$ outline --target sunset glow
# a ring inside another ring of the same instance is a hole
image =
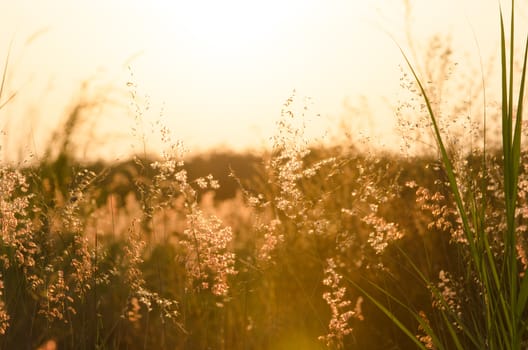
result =
[[[404,4],[379,0],[370,2],[341,0],[199,1],[97,1],[76,3],[59,0],[36,2],[24,1],[0,4],[0,15],[4,28],[0,36],[0,46],[6,50],[13,38],[11,61],[6,87],[12,91],[20,90],[16,100],[3,112],[7,115],[31,114],[33,131],[12,115],[4,128],[13,128],[5,148],[14,150],[17,139],[33,134],[38,149],[46,143],[52,130],[58,126],[72,100],[78,98],[81,81],[95,80],[128,94],[126,84],[132,80],[141,96],[148,95],[150,110],[144,117],[147,124],[163,116],[163,122],[193,150],[204,150],[210,147],[259,148],[272,136],[283,102],[295,91],[300,98],[311,98],[307,131],[320,138],[327,129],[339,130],[339,121],[350,113],[350,107],[356,108],[360,97],[367,97],[372,113],[370,118],[351,118],[365,134],[371,134],[382,143],[389,144],[395,117],[390,112],[398,98],[401,56],[395,41],[406,46]],[[463,28],[454,41],[461,58],[475,47],[470,25],[474,27],[485,57],[496,47],[497,40],[487,40],[492,34],[489,24],[495,17],[483,15],[494,8],[494,2],[478,3],[483,16],[449,16],[450,6],[446,2],[432,2],[415,4],[412,18],[414,27],[423,29],[414,32],[416,43],[424,47],[427,38],[439,31]],[[127,129],[115,130],[115,122],[131,128],[133,116],[114,110],[105,112],[105,119],[114,123],[94,122],[109,144],[125,153],[132,141],[119,141]],[[46,116],[33,106],[36,96],[45,96]],[[478,1],[467,0],[468,9]],[[131,103],[125,98],[121,103],[125,106]]]
[[[89,349],[128,350],[199,350],[528,349],[528,126],[526,88],[528,65],[528,1],[498,0],[0,0],[0,349],[71,350]]]

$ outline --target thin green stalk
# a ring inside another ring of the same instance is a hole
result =
[[[528,48],[528,36],[526,42],[520,86],[514,125],[513,104],[513,73],[514,67],[513,63],[514,47],[514,0],[512,0],[510,35],[509,79],[508,86],[505,78],[507,66],[506,59],[504,31],[504,25],[501,11],[501,30],[502,86],[503,92],[502,113],[503,128],[507,129],[503,132],[503,150],[505,198],[507,227],[505,234],[505,262],[503,270],[508,279],[509,299],[509,314],[510,322],[514,325],[511,329],[511,339],[512,343],[520,346],[521,339],[519,335],[522,331],[519,327],[519,322],[523,309],[519,310],[519,292],[523,293],[523,288],[519,289],[519,284],[516,249],[517,242],[516,233],[515,211],[517,206],[518,183],[521,153],[521,141],[522,115]]]
[[[483,295],[479,302],[483,309],[465,317],[471,323],[464,323],[446,304],[440,312],[443,320],[443,326],[456,348],[464,348],[460,334],[453,326],[453,321],[459,325],[462,332],[475,346],[490,349],[520,349],[523,337],[527,329],[524,318],[528,301],[528,277],[519,278],[517,250],[516,216],[519,177],[521,157],[521,136],[524,90],[527,67],[528,47],[528,35],[526,40],[522,70],[518,95],[514,95],[514,68],[515,1],[511,0],[511,16],[509,29],[510,43],[507,47],[503,14],[500,8],[501,67],[503,185],[506,227],[503,237],[504,253],[503,257],[498,257],[492,252],[491,245],[486,232],[486,175],[482,181],[483,199],[479,199],[471,192],[465,202],[459,188],[452,161],[449,157],[439,125],[429,97],[416,71],[408,58],[400,47],[402,54],[415,80],[426,106],[452,195],[458,212],[469,251],[468,259],[470,263],[467,278],[477,278],[476,286]],[[406,327],[387,309],[371,296],[367,295],[406,335],[414,337]],[[388,297],[400,304],[416,317],[417,314],[406,305],[398,301],[385,290],[375,284],[374,286]],[[486,149],[486,140],[484,135],[483,171],[487,176]],[[427,285],[431,285],[417,267],[408,259],[413,267]],[[432,292],[434,296],[444,303],[441,293],[433,287]],[[441,348],[445,346],[438,337],[434,337],[436,347]],[[427,333],[433,337],[436,332],[427,327]],[[514,101],[518,104],[514,109]]]
[[[7,74],[9,63],[10,56],[11,50],[11,43],[7,52],[5,62],[0,85],[0,100],[3,95],[5,85]]]
[[[1,109],[6,105],[15,97],[17,93],[15,92],[13,93],[9,96],[3,101],[2,102],[2,97],[4,94],[5,86],[7,78],[7,74],[9,65],[11,51],[13,40],[11,40],[11,41],[8,48],[5,61],[0,84],[0,109]]]
[[[387,308],[377,299],[367,292],[356,283],[349,279],[348,281],[357,289],[364,295],[375,305],[403,332],[417,345],[419,349],[427,350],[424,344],[422,344],[408,328]],[[395,298],[388,292],[375,284],[371,284],[376,288],[386,295],[386,296],[394,301],[406,309],[412,312],[409,307]]]

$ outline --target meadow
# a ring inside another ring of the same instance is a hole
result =
[[[523,45],[519,63],[515,60],[514,23],[501,20],[500,102],[495,105],[484,103],[481,112],[470,115],[455,94],[439,90],[450,89],[409,63],[401,86],[412,96],[396,110],[406,146],[399,152],[370,151],[368,144],[351,140],[333,146],[311,143],[303,133],[303,113],[308,113],[298,96],[291,96],[284,104],[271,147],[259,154],[219,153],[189,156],[170,131],[159,125],[159,134],[167,148],[158,155],[140,151],[133,158],[116,163],[103,162],[83,163],[75,155],[75,126],[83,109],[73,109],[47,152],[35,162],[0,166],[0,348],[5,349],[440,349],[528,349],[528,276],[528,159],[522,121],[527,50]],[[442,77],[454,64],[446,47],[434,42],[428,56],[439,58],[434,73]],[[0,88],[0,106],[11,98]]]

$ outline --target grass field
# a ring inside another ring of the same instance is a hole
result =
[[[528,154],[522,136],[526,47],[517,60],[513,42],[515,23],[504,21],[501,12],[501,102],[497,112],[484,103],[482,112],[469,119],[454,99],[445,112],[441,92],[410,61],[403,86],[416,96],[396,110],[405,134],[403,144],[421,151],[368,152],[368,145],[350,142],[336,146],[313,145],[304,136],[301,119],[305,109],[294,95],[285,102],[270,149],[257,154],[214,153],[190,158],[165,127],[159,130],[167,149],[159,154],[141,153],[126,161],[83,164],[73,154],[71,141],[77,114],[70,115],[56,148],[37,161],[17,166],[5,164],[0,167],[0,348],[5,349],[480,349],[528,349],[528,276]],[[497,140],[486,130],[497,113],[501,132]],[[439,70],[453,65],[447,53]],[[8,99],[1,84],[0,106]]]

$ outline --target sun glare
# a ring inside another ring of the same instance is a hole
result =
[[[158,0],[150,3],[151,9],[152,22],[162,26],[168,38],[178,37],[188,42],[193,48],[208,51],[212,54],[227,53],[235,53],[250,50],[256,45],[262,45],[273,41],[288,26],[295,25],[295,22],[301,21],[310,8],[313,1],[290,1],[286,2],[279,0],[256,1],[232,0],[221,1],[209,0],[203,0],[180,2],[171,2]]]

